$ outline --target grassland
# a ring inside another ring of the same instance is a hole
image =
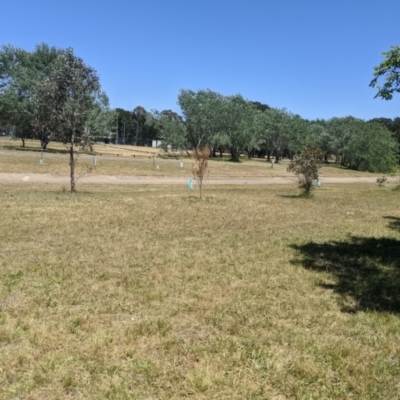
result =
[[[95,145],[95,155],[97,163],[91,174],[112,175],[163,176],[191,177],[192,173],[193,161],[183,154],[181,159],[165,159],[161,150],[144,147],[101,145]],[[20,146],[20,142],[6,138],[0,138],[0,171],[10,173],[36,173],[69,174],[69,157],[65,152],[65,147],[61,143],[51,142],[43,156],[43,164],[39,164],[40,154],[39,141],[29,140],[23,150]],[[272,168],[270,163],[263,159],[256,159],[248,160],[245,156],[240,163],[229,162],[229,154],[221,158],[210,159],[207,176],[216,177],[293,177],[292,173],[287,172],[288,160],[283,160]],[[355,177],[378,176],[381,174],[372,174],[360,171],[352,171],[333,164],[327,164],[321,171],[321,177]],[[88,169],[93,167],[93,156],[83,154],[78,157],[77,166],[77,175],[85,174]],[[179,166],[183,160],[183,167]]]
[[[176,186],[80,186],[76,195],[63,192],[62,186],[3,184],[0,191],[0,399],[144,399],[192,398],[199,399],[400,399],[400,293],[400,231],[399,192],[391,185],[323,185],[312,200],[301,199],[295,186],[205,187],[205,199],[201,201],[191,192]]]

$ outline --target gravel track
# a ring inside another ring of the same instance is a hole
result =
[[[143,176],[125,176],[99,175],[88,174],[78,178],[78,184],[114,184],[137,185],[180,184],[186,184],[191,177],[165,177]],[[68,174],[48,174],[26,173],[0,173],[0,183],[37,183],[66,184],[71,180]],[[207,179],[206,183],[212,185],[247,185],[290,184],[297,183],[297,177],[250,177],[220,178],[216,177]],[[364,177],[360,178],[354,177],[324,177],[321,183],[376,183],[376,177]],[[390,177],[387,181],[392,182],[399,181],[399,177]]]

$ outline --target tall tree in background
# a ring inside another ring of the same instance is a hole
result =
[[[46,146],[54,128],[51,124],[52,119],[47,116],[39,114],[38,109],[39,105],[34,93],[37,83],[48,79],[53,63],[61,52],[61,50],[54,47],[50,47],[46,44],[42,43],[35,46],[34,52],[28,52],[22,49],[11,46],[3,46],[0,52],[0,119],[15,126],[16,130],[16,136],[22,140],[24,147],[26,138],[37,138],[41,140],[42,148]]]
[[[235,96],[224,97],[219,104],[219,129],[218,138],[220,144],[228,149],[231,155],[231,160],[235,162],[239,162],[241,153],[245,151],[247,144],[251,141],[251,137],[253,130],[249,129],[249,125],[253,122],[252,116],[255,109],[253,106],[240,95],[233,95]]]
[[[140,135],[145,124],[147,112],[146,111],[142,106],[136,106],[132,113],[135,121],[136,121],[136,125],[135,134],[133,142],[133,146],[137,146]]]
[[[208,89],[195,91],[182,89],[179,93],[178,98],[178,103],[182,111],[187,128],[187,138],[193,148],[201,148],[205,146],[215,145],[215,135],[219,132],[220,128],[219,124],[220,120],[221,104],[223,96]]]
[[[152,112],[147,114],[146,123],[147,129],[152,129],[158,131],[158,137],[161,141],[161,147],[166,151],[170,148],[179,149],[185,151],[190,158],[191,155],[189,151],[192,147],[190,140],[189,140],[187,127],[185,123],[179,115],[169,110],[160,112],[154,109]]]
[[[83,132],[80,139],[80,149],[86,151],[93,151],[93,146],[96,137],[109,137],[111,132],[115,125],[117,117],[116,111],[111,109],[110,108],[108,96],[103,92],[99,92],[94,98],[92,106],[87,109],[85,119]]]
[[[268,152],[268,154],[274,155],[277,163],[280,159],[285,148],[287,148],[289,143],[289,137],[292,126],[291,114],[289,114],[285,109],[275,109],[271,108],[264,111],[262,120],[263,128],[263,139]]]

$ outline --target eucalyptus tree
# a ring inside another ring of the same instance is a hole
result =
[[[52,68],[53,63],[60,53],[61,50],[43,43],[35,46],[34,52],[28,52],[22,49],[11,46],[3,46],[0,52],[0,119],[16,126],[16,136],[22,140],[24,145],[25,139],[34,137],[39,138],[42,142],[42,146],[46,145],[49,138],[54,127],[51,125],[50,118],[44,117],[42,119],[38,112],[38,103],[34,93],[36,85],[41,81],[47,79]]]
[[[348,144],[350,140],[351,134],[351,129],[353,118],[349,117],[341,118],[335,117],[326,121],[325,127],[327,131],[330,138],[330,147],[335,158],[335,162],[343,165],[347,165],[347,158],[349,154],[348,148]]]
[[[391,132],[386,128],[380,124],[372,123],[369,124],[363,121],[359,120],[354,123],[353,133],[349,145],[349,150],[351,153],[351,162],[348,167],[358,170],[364,170],[372,172],[382,172],[380,173],[394,172],[396,168],[396,153],[398,145]]]
[[[111,132],[115,126],[117,118],[117,111],[110,108],[109,99],[107,95],[103,92],[99,92],[94,96],[93,103],[86,111],[86,116],[84,120],[84,128],[80,140],[80,148],[83,150],[93,151],[93,145],[95,142],[96,138],[103,137],[109,137]]]
[[[263,142],[268,154],[268,159],[270,155],[274,155],[276,159],[276,162],[278,162],[283,153],[284,149],[288,148],[292,125],[291,120],[292,116],[285,110],[271,108],[265,110],[261,115],[260,122],[263,132]]]
[[[370,85],[372,87],[378,89],[378,91],[374,98],[379,97],[386,100],[390,100],[393,98],[393,94],[400,91],[400,46],[392,46],[390,51],[381,53],[386,57],[379,65],[374,67],[374,78],[371,80]],[[384,82],[382,86],[378,83],[380,78],[384,78]]]
[[[332,152],[336,157],[336,161],[349,168],[374,172],[389,172],[393,171],[396,165],[396,152],[398,149],[398,144],[393,135],[386,127],[379,123],[368,123],[362,120],[351,117],[333,118],[327,122],[327,129],[331,137],[330,146]]]
[[[249,104],[253,106],[248,107],[248,112],[246,118],[244,118],[242,125],[243,132],[246,134],[247,138],[244,149],[249,159],[254,152],[261,149],[263,142],[263,113],[258,107],[254,107],[254,101]]]
[[[81,143],[88,112],[92,108],[100,89],[99,79],[95,70],[85,64],[82,59],[74,55],[73,49],[69,48],[62,51],[53,62],[47,79],[37,82],[34,91],[35,98],[40,106],[39,111],[41,115],[46,115],[57,124],[56,135],[57,139],[61,141],[68,146],[70,170],[70,177],[71,193],[76,191],[75,169],[76,157],[76,152]]]
[[[135,120],[135,126],[136,124],[135,131],[135,135],[133,138],[133,145],[137,146],[138,140],[145,124],[146,118],[147,113],[144,107],[140,106],[137,106],[132,112],[133,119]]]
[[[330,157],[334,152],[332,146],[332,139],[327,129],[325,121],[318,120],[316,121],[312,121],[309,125],[309,131],[311,134],[309,140],[313,140],[318,148],[324,152],[324,162],[328,163]]]
[[[165,150],[172,148],[183,150],[190,156],[190,150],[192,146],[191,142],[188,136],[188,130],[186,125],[183,120],[178,114],[170,112],[162,112],[155,110],[153,110],[147,114],[145,123],[148,129],[156,129],[158,132],[158,137],[161,141],[161,147]]]
[[[393,136],[396,140],[399,146],[399,151],[400,149],[400,118],[396,116],[393,120],[389,118],[375,118],[368,121],[366,122],[371,123],[378,123],[382,125],[387,128],[387,129],[393,133]]]
[[[249,129],[250,124],[253,123],[253,113],[255,109],[253,106],[240,95],[234,95],[232,96],[223,97],[218,105],[218,117],[219,123],[216,141],[228,149],[231,155],[231,160],[238,162],[241,154],[246,148],[251,140],[252,129]]]
[[[178,103],[182,111],[183,117],[187,127],[187,138],[193,148],[200,148],[208,146],[215,147],[218,143],[217,136],[220,131],[222,108],[224,101],[224,96],[208,89],[195,91],[182,89],[179,93],[178,98]]]

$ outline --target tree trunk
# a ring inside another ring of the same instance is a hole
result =
[[[232,161],[237,162],[239,162],[239,158],[240,154],[239,155],[235,148],[231,148],[230,151],[232,159]]]
[[[137,143],[139,135],[140,130],[139,127],[140,129],[139,121],[137,121],[136,132],[134,143],[134,146],[137,146]]]
[[[24,149],[25,145],[25,138],[21,138],[22,142],[22,146]]]
[[[71,139],[69,151],[70,159],[70,179],[71,189],[71,193],[75,193],[76,191],[74,172],[75,167],[74,148],[74,143],[73,136]]]

